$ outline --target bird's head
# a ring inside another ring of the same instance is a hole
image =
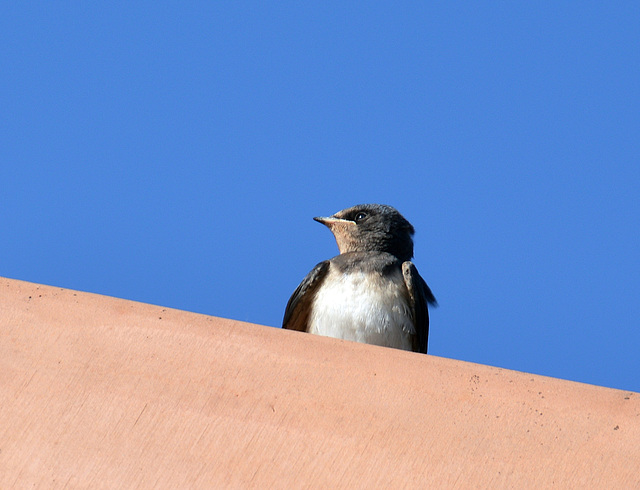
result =
[[[327,226],[334,234],[340,253],[369,251],[388,252],[403,261],[410,260],[413,256],[413,240],[414,228],[396,209],[390,206],[377,204],[365,204],[351,207],[338,212],[329,217],[316,217],[315,220]]]

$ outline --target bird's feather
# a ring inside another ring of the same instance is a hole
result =
[[[427,284],[419,274],[414,264],[408,260],[402,263],[402,270],[405,282],[409,295],[416,335],[413,350],[422,353],[427,353],[427,349],[429,328],[429,317],[427,303],[436,304],[435,298]]]
[[[306,276],[293,293],[288,302],[285,311],[282,328],[307,332],[309,325],[308,319],[313,302],[314,293],[320,285],[326,276],[329,269],[329,261],[327,260],[316,265]]]

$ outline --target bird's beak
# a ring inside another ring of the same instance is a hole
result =
[[[351,221],[339,218],[333,217],[314,217],[313,219],[318,222],[323,224],[329,228],[332,229],[333,226],[340,223],[346,224],[347,223],[352,223]]]

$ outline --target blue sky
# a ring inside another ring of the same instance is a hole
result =
[[[441,304],[432,314],[430,354],[640,392],[640,5],[636,2],[545,2],[541,4],[490,2],[322,2],[50,2],[6,4],[0,16],[0,105],[0,228],[0,275],[279,327],[289,295],[314,264],[338,253],[331,232],[311,219],[358,203],[379,202],[396,206],[416,227],[416,265]]]

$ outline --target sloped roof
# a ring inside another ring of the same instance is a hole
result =
[[[632,393],[441,358],[320,337],[10,279],[0,279],[0,487],[208,488],[213,487],[481,487],[637,488],[640,484],[640,394]]]

